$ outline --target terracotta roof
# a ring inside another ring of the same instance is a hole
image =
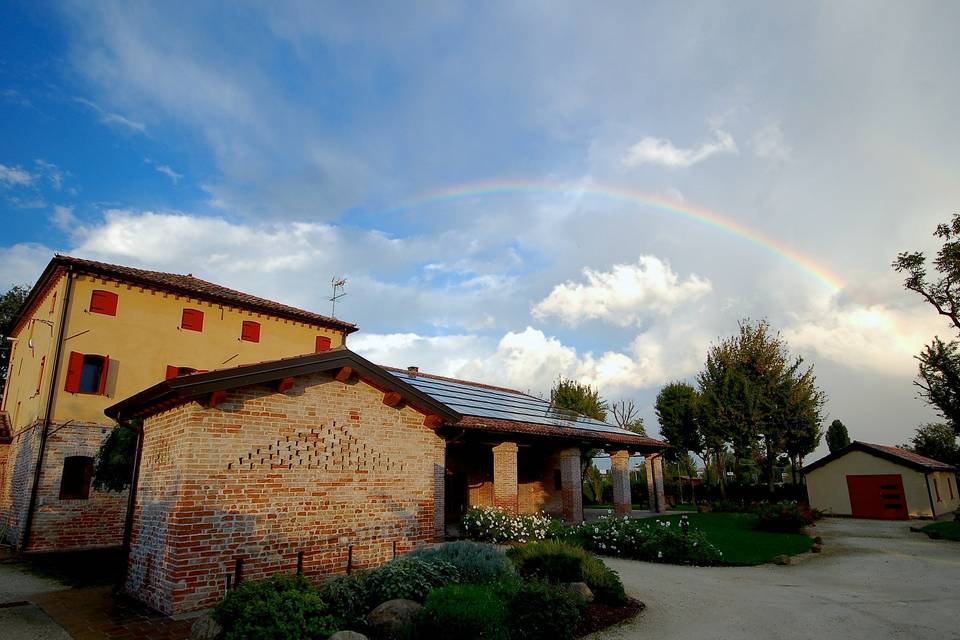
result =
[[[525,434],[561,437],[594,441],[600,443],[609,443],[631,445],[658,450],[672,447],[668,443],[636,434],[622,434],[603,432],[593,432],[577,428],[553,426],[508,420],[503,420],[473,416],[465,416],[452,426],[468,429],[492,432]]]
[[[56,254],[37,283],[42,283],[60,266],[69,266],[78,271],[94,275],[114,278],[126,282],[148,286],[205,300],[257,311],[265,314],[333,328],[350,334],[358,329],[354,324],[228,288],[193,276],[140,269]],[[23,309],[29,309],[32,300],[28,299]]]
[[[893,446],[854,441],[849,445],[814,462],[804,468],[802,472],[806,473],[825,465],[853,451],[860,451],[886,459],[899,464],[923,471],[957,471],[957,468],[950,464],[939,461]]]

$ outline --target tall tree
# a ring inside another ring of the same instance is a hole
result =
[[[582,384],[576,381],[560,377],[551,391],[551,404],[556,408],[582,415],[602,421],[606,420],[608,406],[605,400],[600,396],[599,391],[594,389],[588,384]],[[581,457],[581,473],[585,472],[595,456],[599,453],[599,449],[582,450]]]
[[[7,340],[17,313],[20,309],[28,296],[30,289],[26,286],[15,285],[0,296],[0,393],[6,384],[8,363],[11,351],[11,343]]]
[[[828,428],[826,434],[826,440],[828,448],[831,453],[842,449],[851,443],[847,428],[839,419],[834,419]]]
[[[689,451],[703,456],[703,440],[698,423],[698,408],[699,394],[693,386],[682,382],[675,382],[664,386],[658,394],[655,403],[655,410],[660,427],[660,435],[675,448],[670,456],[677,459],[685,457]]]
[[[941,423],[928,423],[917,428],[908,448],[918,454],[956,466],[960,466],[960,447],[957,436],[949,425]]]
[[[905,274],[904,287],[919,294],[942,316],[947,318],[955,331],[960,331],[960,292],[956,291],[960,283],[960,214],[955,214],[949,223],[939,224],[933,234],[944,242],[932,262],[936,274],[932,278],[928,278],[926,255],[922,252],[901,252],[891,266],[898,272]],[[956,340],[945,341],[936,335],[918,356],[919,366],[918,376],[915,383],[924,399],[936,408],[943,418],[947,420],[956,434],[960,435],[960,343]]]
[[[825,395],[816,386],[812,370],[807,370],[797,377],[788,377],[782,389],[784,410],[781,418],[784,422],[783,449],[790,462],[793,484],[797,485],[804,458],[815,450],[823,437],[822,420],[822,408],[825,403]]]
[[[613,417],[613,421],[617,426],[641,435],[646,436],[646,432],[643,417],[639,415],[639,411],[636,406],[634,401],[622,399],[611,406],[610,411]]]

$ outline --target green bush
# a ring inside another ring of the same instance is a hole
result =
[[[366,624],[366,615],[368,611],[368,594],[363,580],[353,576],[338,576],[319,585],[318,592],[322,600],[327,604],[329,612],[340,619],[343,623],[341,628],[356,629],[362,629]]]
[[[429,547],[420,547],[408,554],[407,558],[414,558],[430,562],[441,561],[451,564],[458,570],[461,582],[465,584],[489,584],[513,577],[515,573],[513,565],[503,552],[495,546],[468,541],[460,541]]]
[[[801,528],[812,525],[814,521],[813,514],[808,506],[792,502],[781,502],[774,504],[765,504],[758,507],[756,512],[759,517],[758,527],[763,530],[768,531],[786,533],[797,533]]]
[[[581,545],[588,550],[603,554],[650,561],[679,564],[691,564],[704,566],[717,564],[722,561],[722,554],[707,538],[705,533],[691,526],[686,534],[679,524],[668,521],[635,519],[615,517],[603,517],[596,521],[582,524],[578,529],[578,538]]]
[[[506,542],[523,542],[546,539],[552,521],[546,514],[514,514],[504,509],[492,507],[470,508],[463,517],[461,523],[462,532],[465,537],[483,542],[501,543]]]
[[[393,560],[369,572],[363,579],[363,586],[367,594],[367,605],[372,608],[388,600],[400,598],[424,602],[429,592],[435,589],[460,582],[459,571],[450,563],[438,560],[425,560],[408,556]]]
[[[331,615],[316,589],[306,580],[301,577],[277,574],[266,580],[244,583],[229,592],[213,609],[213,617],[223,627],[225,640],[240,640],[251,638],[268,640],[325,638],[338,630],[339,620]]]
[[[518,581],[500,586],[500,591],[507,604],[507,621],[511,640],[572,640],[581,618],[580,605],[577,600],[562,588],[546,582],[535,581]]]
[[[542,541],[512,548],[507,553],[522,577],[529,579],[538,579],[553,583],[585,582],[593,592],[598,602],[614,605],[623,604],[627,599],[619,577],[592,554],[580,547],[557,541]]]
[[[507,606],[501,594],[492,587],[485,585],[450,585],[431,592],[418,616],[416,626],[416,636],[422,638],[456,638],[460,640],[509,640],[510,636],[507,625]]]

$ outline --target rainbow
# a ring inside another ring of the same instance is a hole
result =
[[[506,179],[497,179],[451,186],[427,192],[404,202],[391,211],[405,211],[447,202],[486,197],[532,194],[564,195],[573,194],[588,196],[634,205],[644,209],[651,209],[711,227],[746,241],[808,273],[834,292],[844,289],[844,281],[827,267],[783,242],[747,226],[728,216],[690,203],[673,200],[663,196],[644,193],[614,186],[592,183]]]

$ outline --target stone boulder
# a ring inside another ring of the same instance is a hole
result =
[[[398,635],[402,629],[413,622],[423,605],[411,600],[401,599],[393,599],[378,605],[367,617],[368,623],[378,638],[392,638]]]
[[[566,585],[567,592],[580,602],[588,603],[588,604],[594,601],[594,594],[585,582],[571,582]]]
[[[191,626],[191,640],[215,640],[221,636],[223,631],[220,625],[208,614],[206,614],[196,619]]]
[[[778,565],[794,565],[799,564],[799,559],[794,556],[783,554],[785,555],[779,555],[774,558],[773,562]]]
[[[368,640],[366,636],[360,633],[354,631],[345,630],[339,631],[330,636],[328,640]]]

